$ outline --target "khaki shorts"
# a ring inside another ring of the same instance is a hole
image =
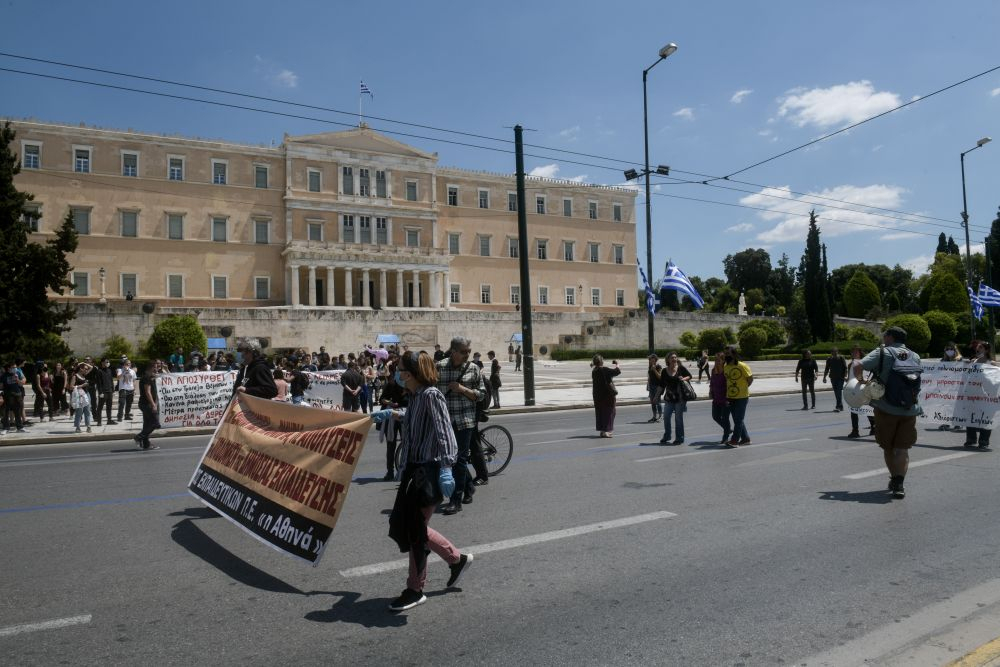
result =
[[[875,407],[875,440],[883,450],[900,449],[910,449],[917,441],[916,416],[900,416],[887,413]]]

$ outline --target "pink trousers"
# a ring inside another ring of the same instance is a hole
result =
[[[447,538],[428,526],[427,531],[429,549],[451,566],[460,560],[460,553]],[[413,550],[411,550],[409,556],[409,575],[407,579],[407,588],[416,591],[423,591],[426,580],[427,558],[423,559],[423,568],[418,572]],[[434,505],[422,508],[426,523],[429,521],[435,509]]]

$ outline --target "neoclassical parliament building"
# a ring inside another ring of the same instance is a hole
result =
[[[458,309],[512,312],[520,303],[515,180],[513,176],[437,166],[437,154],[424,152],[367,128],[285,138],[280,145],[269,147],[12,119],[21,167],[15,186],[34,195],[28,218],[36,242],[52,234],[71,210],[80,245],[71,259],[74,288],[66,300],[73,302],[154,301],[163,306],[244,308],[283,307]],[[526,195],[532,309],[555,312],[616,312],[637,308],[635,193],[629,189],[529,177]]]

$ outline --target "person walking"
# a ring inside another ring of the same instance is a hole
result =
[[[499,390],[502,384],[500,377],[501,365],[496,356],[495,352],[491,350],[487,354],[490,361],[490,370],[489,381],[492,400],[492,409],[500,409],[499,394]]]
[[[818,366],[816,362],[813,358],[810,350],[805,350],[802,354],[802,358],[798,361],[795,372],[795,379],[797,382],[801,379],[801,386],[803,406],[801,410],[809,410],[809,405],[807,402],[807,389],[811,398],[811,407],[815,410],[815,380],[818,373]]]
[[[842,394],[847,372],[847,365],[846,361],[839,353],[838,348],[832,347],[830,355],[825,362],[822,382],[825,384],[829,376],[835,399],[835,412],[841,412],[843,408]]]
[[[163,370],[159,360],[152,360],[147,366],[139,381],[139,397],[138,406],[143,418],[142,429],[134,438],[141,450],[152,450],[159,449],[158,445],[151,443],[150,436],[156,429],[160,428],[158,396],[155,380],[157,375]]]
[[[262,352],[260,341],[254,338],[240,340],[236,349],[242,356],[243,364],[237,373],[234,384],[234,396],[238,393],[245,393],[259,398],[272,399],[277,395],[277,387],[274,381],[272,372]]]
[[[390,611],[401,612],[425,603],[427,599],[423,592],[426,582],[428,553],[432,551],[449,565],[450,573],[446,586],[450,588],[456,586],[475,558],[472,553],[461,553],[448,539],[428,525],[436,504],[451,493],[455,483],[450,467],[458,460],[458,445],[446,399],[436,385],[440,382],[433,359],[426,353],[405,352],[401,360],[400,377],[410,397],[402,428],[405,464],[390,517],[390,536],[403,552],[409,553],[409,570],[405,589],[389,606]],[[438,364],[449,363],[446,358]],[[462,347],[468,349],[467,341]]]
[[[964,447],[976,447],[983,452],[992,451],[990,447],[990,438],[992,429],[979,427],[970,426],[966,430]],[[968,363],[974,363],[982,365],[993,365],[991,346],[988,342],[980,340],[975,340],[970,343],[970,349],[974,352],[974,357],[968,360]]]
[[[614,423],[616,412],[617,389],[614,384],[613,379],[621,373],[617,360],[613,360],[611,368],[605,367],[602,355],[593,355],[592,362],[592,395],[594,404],[596,421],[596,429],[602,438],[608,438],[613,437]]]
[[[662,417],[663,411],[660,399],[662,394],[663,388],[660,384],[660,376],[662,368],[658,362],[658,358],[656,354],[650,354],[648,359],[647,383],[646,387],[652,411],[652,416],[646,423],[654,423],[659,422]]]
[[[725,356],[723,352],[715,353],[715,359],[709,379],[709,396],[712,402],[712,419],[723,428],[723,434],[720,444],[727,444],[732,430],[727,395],[727,383],[725,373]]]
[[[698,383],[701,383],[703,374],[710,376],[708,349],[702,350],[697,360],[697,367],[699,371]]]
[[[851,360],[848,364],[847,369],[847,377],[855,377],[855,367],[860,367],[861,364],[862,354],[860,347],[854,346],[851,351]],[[854,408],[850,408],[852,429],[847,437],[852,439],[860,437],[859,428],[859,419],[860,409]],[[874,433],[874,419],[870,414],[867,418],[869,423],[869,434]]]
[[[515,351],[514,359],[515,361],[515,372],[521,371],[522,359],[521,345],[518,345]]]
[[[91,410],[89,384],[88,377],[91,370],[90,364],[81,361],[76,368],[70,382],[70,405],[74,413],[74,427],[76,433],[81,433],[81,419],[85,422],[87,433],[91,432]]]
[[[485,397],[486,391],[479,366],[469,360],[471,352],[471,340],[457,335],[451,341],[447,356],[436,364],[437,388],[445,397],[457,445],[457,454],[453,469],[455,487],[449,502],[443,510],[444,515],[452,515],[462,510],[462,505],[472,503],[474,491],[473,478],[469,473],[468,465],[472,457],[472,441],[477,421],[477,403]]]
[[[665,444],[679,445],[684,443],[685,430],[684,425],[684,414],[687,400],[683,383],[691,381],[692,377],[684,365],[680,363],[678,356],[674,351],[667,354],[665,367],[660,373],[660,384],[663,389],[663,415],[664,433],[659,442]],[[676,435],[675,439],[671,441],[672,429]]]
[[[732,434],[727,446],[731,448],[752,444],[745,422],[749,399],[749,388],[752,384],[754,379],[750,367],[740,359],[739,351],[733,346],[729,346],[725,352],[725,372],[727,383],[727,398],[729,402],[729,409],[733,421]]]
[[[135,383],[137,379],[137,374],[129,359],[123,357],[122,365],[117,371],[118,390],[119,396],[118,402],[117,421],[120,422],[127,420],[131,421],[133,417],[131,411],[134,399],[135,387]]]

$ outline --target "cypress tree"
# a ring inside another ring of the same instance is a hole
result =
[[[937,245],[935,253],[948,253],[948,246],[946,236],[942,231],[939,236]]]
[[[820,231],[817,225],[817,217],[815,211],[811,211],[805,251],[801,265],[806,313],[814,339],[829,340],[831,335],[831,323],[827,281],[824,269],[820,239]]]

